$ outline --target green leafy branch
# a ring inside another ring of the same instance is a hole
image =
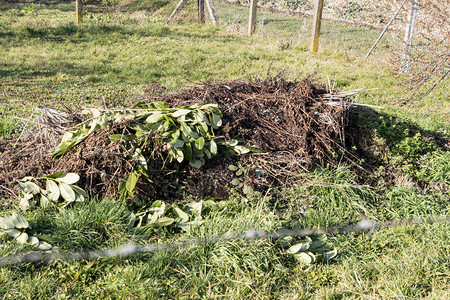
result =
[[[281,248],[286,249],[286,254],[292,255],[296,260],[303,264],[307,265],[311,265],[315,263],[324,262],[329,261],[337,255],[337,249],[330,247],[327,243],[327,238],[326,234],[319,235],[310,237],[308,236],[302,239],[298,239],[291,236],[287,236],[279,239],[277,241]]]
[[[156,227],[164,227],[175,226],[185,231],[189,231],[192,226],[198,226],[203,223],[202,216],[203,202],[194,202],[183,205],[178,205],[174,204],[169,206],[164,202],[159,200],[153,203],[149,209],[138,213],[131,213],[130,218],[129,225],[136,227],[145,227],[149,228]]]
[[[39,203],[40,207],[46,207],[51,202],[55,203],[64,202],[63,207],[75,201],[81,202],[84,201],[87,196],[86,192],[74,184],[80,180],[79,174],[71,173],[58,172],[53,174],[37,178],[30,176],[24,178],[19,181],[20,192],[19,197],[19,207],[24,210],[28,209],[31,206],[35,206]],[[39,180],[45,180],[45,187],[44,189]]]
[[[149,135],[155,138],[157,142],[163,144],[163,149],[168,155],[170,161],[175,160],[181,163],[186,160],[192,167],[202,167],[205,163],[205,159],[217,154],[220,146],[239,154],[247,153],[252,149],[235,140],[228,140],[215,136],[214,131],[222,125],[222,114],[215,104],[195,105],[171,108],[163,102],[156,101],[151,104],[156,108],[148,108],[147,104],[140,103],[136,109],[120,111],[111,111],[100,113],[92,113],[97,117],[80,124],[76,130],[68,132],[64,135],[61,142],[56,148],[52,157],[57,158],[63,157],[70,149],[84,140],[91,134],[111,123],[118,123],[125,120],[132,120],[131,124],[126,127],[133,133],[127,134],[114,134],[110,136],[111,141],[117,142],[122,141],[136,141],[142,145]]]
[[[139,179],[142,175],[149,180],[148,171],[148,160],[153,158],[150,154],[159,144],[163,154],[163,161],[171,163],[175,161],[179,163],[188,162],[190,166],[199,168],[204,165],[207,160],[218,154],[219,150],[233,154],[244,154],[252,151],[250,147],[235,139],[227,140],[225,138],[216,136],[214,131],[222,125],[222,113],[215,104],[195,105],[172,108],[163,102],[158,101],[152,103],[153,109],[147,103],[140,103],[133,109],[118,111],[109,111],[101,113],[97,110],[91,110],[93,118],[79,125],[77,129],[66,133],[61,142],[56,148],[53,154],[53,158],[62,157],[73,147],[101,128],[106,128],[109,124],[122,122],[128,120],[123,125],[126,129],[123,133],[109,135],[109,139],[114,142],[127,142],[130,149],[134,149],[131,155],[131,159],[136,162],[135,169],[121,181],[118,188],[121,199],[134,198],[134,190]]]
[[[10,215],[6,214],[4,217],[0,217],[0,236],[8,236],[13,239],[17,242],[21,244],[28,244],[32,246],[35,246],[42,250],[47,250],[53,247],[50,244],[40,241],[37,237],[29,236],[26,230],[31,228],[26,218],[19,214],[14,212]]]

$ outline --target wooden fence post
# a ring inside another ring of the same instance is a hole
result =
[[[317,52],[319,47],[319,41],[321,24],[323,8],[323,0],[317,0],[315,8],[312,36],[311,49],[312,52]]]
[[[249,24],[248,33],[249,35],[253,35],[255,33],[256,27],[256,18],[257,4],[257,0],[251,0],[250,4],[249,19]]]
[[[76,22],[77,24],[81,24],[82,22],[82,4],[81,0],[76,0]]]
[[[198,0],[198,20],[200,23],[204,23],[205,21],[205,12],[204,7],[205,9],[205,4],[204,0]]]

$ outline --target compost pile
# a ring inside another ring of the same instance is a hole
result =
[[[293,175],[311,170],[316,164],[324,162],[335,165],[343,157],[348,160],[344,137],[349,101],[349,94],[332,93],[311,83],[309,78],[294,83],[278,76],[262,81],[245,82],[239,81],[210,83],[172,95],[150,99],[164,102],[173,107],[197,104],[216,103],[223,114],[222,125],[215,131],[215,135],[228,139],[238,139],[252,146],[257,151],[242,155],[231,155],[219,154],[206,161],[204,166],[196,168],[184,163],[165,164],[152,153],[144,154],[153,157],[149,166],[149,180],[139,180],[137,187],[139,198],[150,200],[161,199],[174,200],[187,194],[199,197],[211,196],[221,199],[228,197],[230,183],[236,176],[236,168],[230,168],[230,164],[244,170],[241,180],[257,189],[285,185]],[[80,186],[91,193],[114,194],[120,181],[128,175],[136,163],[131,157],[130,147],[124,147],[125,141],[114,142],[109,138],[112,134],[123,133],[127,124],[119,123],[97,131],[71,150],[61,159],[51,159],[52,154],[60,140],[62,132],[84,119],[81,115],[70,112],[60,112],[57,119],[52,109],[39,114],[38,126],[25,130],[21,137],[0,140],[0,198],[7,198],[18,194],[17,180],[27,176],[37,177],[60,171],[78,173],[81,177]]]

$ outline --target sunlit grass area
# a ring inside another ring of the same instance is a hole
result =
[[[181,204],[203,200],[202,225],[186,232],[175,226],[130,226],[131,204],[114,198],[103,198],[93,195],[83,203],[74,203],[63,208],[50,207],[22,212],[16,204],[8,205],[2,202],[0,216],[15,211],[22,213],[30,224],[29,234],[35,236],[62,251],[76,251],[116,247],[128,243],[171,243],[255,229],[271,231],[283,228],[325,227],[352,224],[364,218],[379,222],[395,219],[432,218],[449,214],[450,159],[448,149],[437,143],[433,137],[448,138],[450,133],[450,110],[447,82],[420,101],[401,106],[401,99],[405,97],[404,75],[392,72],[389,58],[402,39],[402,33],[388,32],[369,60],[362,60],[379,34],[379,30],[329,21],[324,21],[319,53],[309,53],[311,19],[258,11],[257,33],[251,37],[246,35],[248,8],[215,2],[220,26],[196,23],[196,1],[190,1],[173,23],[165,24],[166,19],[179,1],[122,1],[118,7],[91,3],[85,6],[83,24],[74,25],[74,1],[0,2],[0,137],[18,139],[22,123],[31,122],[38,107],[68,108],[97,107],[106,103],[111,107],[130,106],[144,99],[149,84],[160,84],[167,95],[208,81],[262,79],[282,72],[287,79],[297,80],[311,75],[316,83],[343,91],[362,89],[355,101],[362,104],[375,105],[379,114],[375,116],[362,115],[359,125],[374,139],[371,149],[396,177],[388,183],[381,180],[371,185],[362,184],[354,170],[345,164],[335,167],[323,165],[296,178],[297,185],[277,191],[276,198],[270,191],[246,196],[234,189],[229,200],[199,199],[182,199]],[[46,264],[25,264],[0,267],[0,291],[5,299],[87,298],[124,299],[197,298],[363,299],[403,298],[408,299],[446,299],[450,297],[450,243],[448,222],[422,223],[412,224],[360,233],[329,235],[327,243],[337,250],[337,256],[328,262],[306,265],[291,255],[274,239],[221,241],[138,255],[126,259],[104,258],[76,262],[59,260]],[[31,251],[33,247],[20,245],[4,235],[0,237],[0,257]],[[377,173],[386,172],[381,166]]]

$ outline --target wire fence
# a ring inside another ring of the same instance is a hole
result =
[[[123,259],[138,254],[145,253],[149,253],[193,246],[208,244],[212,244],[223,241],[244,240],[273,239],[277,239],[289,236],[299,238],[324,234],[333,234],[362,233],[384,228],[444,222],[450,222],[450,216],[446,216],[413,219],[409,220],[392,220],[384,222],[375,222],[368,220],[362,220],[353,225],[338,226],[325,229],[315,228],[307,228],[296,230],[282,229],[275,231],[249,230],[239,233],[230,233],[223,235],[206,238],[201,238],[175,243],[154,243],[146,245],[127,244],[116,248],[84,251],[76,252],[60,252],[54,251],[50,252],[36,251],[25,254],[6,257],[0,259],[0,266],[7,266],[28,263],[50,263],[57,260],[69,261],[90,260],[101,258],[118,257]]]

